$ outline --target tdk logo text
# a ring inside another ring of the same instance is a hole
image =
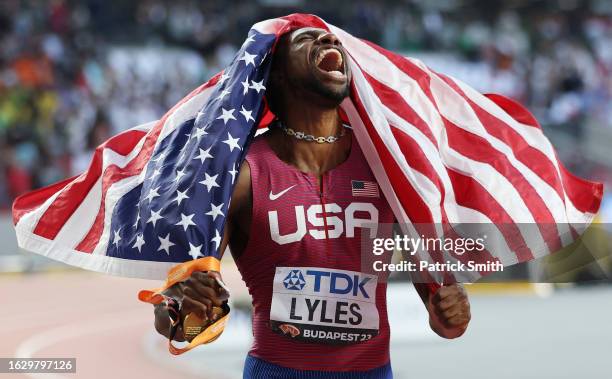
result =
[[[346,295],[351,293],[354,297],[360,294],[366,298],[370,298],[364,287],[371,279],[370,277],[366,277],[362,278],[358,275],[350,275],[343,273],[314,270],[307,270],[305,275],[314,277],[313,293],[327,291],[332,294]],[[329,278],[329,288],[322,288],[322,278]]]

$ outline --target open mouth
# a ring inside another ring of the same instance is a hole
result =
[[[345,78],[344,70],[343,57],[341,53],[337,49],[333,48],[326,48],[320,50],[317,55],[315,63],[318,69],[326,73],[335,78],[341,79]]]

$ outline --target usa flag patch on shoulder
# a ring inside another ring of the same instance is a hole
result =
[[[370,181],[356,180],[352,180],[351,183],[352,196],[373,197],[380,197],[378,184],[374,182]]]

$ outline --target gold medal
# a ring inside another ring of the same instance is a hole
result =
[[[185,339],[190,342],[194,338],[204,330],[208,323],[208,322],[199,317],[195,313],[191,313],[184,317],[183,324],[183,334]]]
[[[205,320],[197,316],[195,313],[191,313],[186,316],[183,321],[183,334],[185,339],[190,342],[198,335],[204,331],[209,325],[213,323],[224,315],[224,310],[220,307],[212,307],[213,320],[211,321]]]

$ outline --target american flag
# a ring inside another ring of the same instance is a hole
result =
[[[183,99],[159,121],[135,127],[108,140],[97,149],[87,173],[22,196],[14,202],[13,215],[20,247],[80,267],[118,275],[162,279],[171,265],[202,257],[217,257],[234,181],[256,129],[270,119],[263,101],[274,43],[281,34],[306,26],[321,27],[337,35],[348,53],[348,63],[352,71],[351,94],[341,105],[343,115],[351,126],[377,180],[398,221],[410,229],[415,223],[450,224],[461,222],[481,222],[516,225],[512,238],[522,238],[519,223],[545,223],[557,226],[552,234],[542,229],[537,250],[513,248],[491,252],[492,258],[506,265],[529,260],[552,251],[557,245],[571,243],[596,214],[602,195],[602,185],[572,176],[557,159],[554,149],[531,114],[522,106],[499,95],[482,95],[458,80],[439,74],[415,59],[407,58],[360,39],[312,15],[296,14],[255,24],[231,65]],[[420,259],[433,259],[424,252]]]
[[[378,197],[380,196],[379,192],[378,185],[374,182],[359,180],[352,180],[351,182],[352,196],[374,197]]]

